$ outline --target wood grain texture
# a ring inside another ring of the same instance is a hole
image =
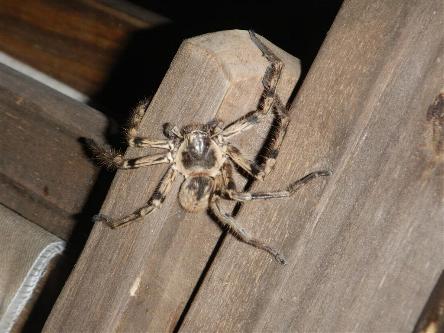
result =
[[[349,1],[345,2],[292,107],[292,122],[275,171],[265,182],[254,186],[258,190],[278,187],[313,170],[330,166],[334,173],[330,179],[310,184],[291,200],[244,206],[238,217],[248,229],[260,230],[260,236],[282,243],[290,263],[283,269],[250,247],[238,244],[233,238],[226,239],[203,283],[180,330],[184,332],[411,332],[444,266],[444,183],[442,111],[430,112],[430,108],[444,87],[444,3],[440,1]]]
[[[175,185],[161,208],[145,218],[143,223],[135,223],[125,228],[112,230],[102,224],[96,224],[83,253],[57,302],[45,327],[45,332],[115,332],[137,332],[142,331],[161,332],[173,330],[221,234],[221,230],[216,225],[206,214],[187,214],[178,206],[177,195],[180,180]],[[228,123],[256,108],[262,89],[262,78],[268,63],[250,39],[247,31],[235,30],[204,35],[184,41],[174,59],[142,122],[140,133],[155,138],[162,138],[162,125],[167,122],[181,126],[195,122],[205,123],[216,117]],[[140,169],[118,171],[108,196],[101,212],[111,216],[120,216],[130,213],[145,203],[155,188],[166,168],[159,166]],[[272,46],[284,62],[285,66],[278,90],[283,101],[288,99],[299,76],[300,68],[297,59]],[[247,136],[243,141],[247,147],[253,148],[261,144],[262,139],[254,140]],[[126,155],[134,156],[142,152],[130,148]]]
[[[107,120],[102,114],[55,91],[0,64],[0,127],[2,131],[0,138],[0,202],[47,230],[65,240],[69,238],[76,222],[76,215],[81,212],[96,181],[99,171],[86,155],[78,138],[92,136],[102,142],[107,125]]]
[[[104,83],[117,56],[123,49],[131,33],[138,29],[146,28],[165,23],[166,19],[143,10],[134,11],[129,3],[122,1],[113,1],[108,6],[107,1],[85,0],[64,2],[51,0],[38,1],[28,0],[21,1],[7,0],[2,0],[0,6],[0,50],[90,96],[96,92]]]
[[[1,249],[0,256],[0,300],[0,328],[2,332],[14,333],[23,332],[23,328],[30,316],[38,300],[44,296],[44,286],[57,270],[58,264],[62,259],[61,251],[65,248],[65,244],[58,238],[32,223],[0,203],[0,245]]]

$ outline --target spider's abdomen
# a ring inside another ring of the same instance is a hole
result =
[[[179,201],[182,207],[186,210],[190,212],[196,212],[204,210],[208,207],[208,203],[214,186],[214,181],[211,177],[201,176],[187,178],[182,184],[179,193]]]

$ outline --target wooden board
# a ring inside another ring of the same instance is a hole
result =
[[[45,320],[47,316],[36,316],[35,312],[44,313],[45,307],[41,300],[47,297],[45,285],[50,284],[52,290],[57,290],[58,282],[51,279],[58,273],[60,264],[65,259],[62,254],[66,244],[58,238],[42,229],[6,207],[0,203],[0,282],[0,293],[1,297],[0,310],[0,331],[13,333],[24,332],[24,327],[28,326],[28,331],[37,332],[39,327],[38,323]]]
[[[291,200],[261,204],[245,205],[238,216],[246,228],[254,230],[262,237],[282,245],[289,260],[289,265],[283,268],[250,247],[241,245],[231,237],[227,238],[207,274],[180,329],[184,332],[411,332],[444,266],[444,165],[443,102],[434,102],[444,87],[444,5],[442,1],[365,1],[351,0],[345,2],[292,107],[292,122],[275,171],[264,183],[253,186],[258,190],[280,187],[313,170],[329,166],[335,174],[326,182],[320,181],[306,187]]]
[[[0,138],[0,202],[47,230],[63,239],[67,240],[78,222],[89,223],[82,214],[86,211],[90,196],[98,179],[99,170],[88,157],[79,139],[83,137],[93,137],[103,142],[108,123],[102,114],[55,91],[0,64],[0,127],[2,131]],[[100,199],[95,197],[96,202]]]
[[[63,2],[48,0],[40,1],[26,0],[22,1],[2,0],[0,7],[0,50],[78,90],[89,96],[97,92],[105,82],[112,67],[134,31],[145,28],[150,28],[168,22],[167,19],[132,5],[126,1],[107,1],[85,0]]]
[[[45,332],[110,332],[114,331],[131,332],[145,331],[160,332],[173,330],[221,234],[221,230],[216,225],[206,214],[187,214],[178,206],[177,193],[180,182],[176,182],[162,207],[145,218],[143,223],[136,223],[122,229],[112,230],[102,224],[96,224],[83,253],[60,296],[45,326]],[[162,124],[169,122],[181,126],[194,122],[204,123],[218,117],[227,124],[256,108],[262,89],[262,78],[268,63],[254,44],[246,31],[233,30],[200,36],[187,40],[182,44],[148,110],[139,133],[153,137],[162,137]],[[157,185],[165,169],[159,166],[150,168],[118,171],[101,212],[113,216],[120,216],[130,213],[145,203]],[[284,61],[285,67],[277,90],[285,102],[290,95],[300,72],[299,61],[273,46],[276,53]],[[247,135],[242,142],[247,147],[258,148],[261,144],[264,133],[255,140]],[[143,154],[131,148],[127,155]]]

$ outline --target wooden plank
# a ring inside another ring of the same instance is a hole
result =
[[[132,33],[139,29],[152,27],[167,22],[167,19],[139,8],[135,11],[130,3],[122,1],[104,1],[87,0],[62,2],[49,0],[39,1],[27,0],[23,1],[3,0],[0,7],[0,50],[90,96],[97,92],[99,88],[103,86],[117,57],[122,51]]]
[[[442,1],[364,1],[350,0],[345,2],[292,107],[292,122],[275,171],[265,182],[254,186],[256,190],[284,187],[288,182],[313,170],[330,166],[334,173],[331,179],[309,185],[291,200],[245,205],[238,218],[246,228],[255,230],[262,237],[283,245],[290,263],[284,269],[248,246],[240,245],[231,236],[224,241],[179,331],[188,332],[411,332],[443,268],[444,226],[443,103],[436,103],[428,110],[443,87],[444,59],[444,5]]]
[[[2,131],[0,138],[0,202],[47,230],[63,239],[67,240],[76,224],[83,215],[80,215],[83,211],[98,177],[99,171],[86,155],[79,138],[84,137],[93,137],[103,142],[107,124],[106,118],[100,113],[6,67],[0,64],[0,127]]]
[[[113,230],[100,223],[95,226],[83,253],[62,292],[45,326],[45,332],[78,332],[83,331],[106,332],[118,331],[127,332],[149,331],[156,332],[172,331],[186,304],[222,232],[206,214],[187,214],[179,207],[177,199],[178,182],[176,182],[162,207],[145,218],[143,223],[136,223],[126,228]],[[162,137],[162,124],[169,122],[181,126],[195,122],[205,123],[217,117],[228,124],[256,107],[262,90],[262,78],[268,63],[254,44],[246,31],[233,30],[200,36],[184,41],[170,67],[143,120],[140,133],[152,137]],[[130,213],[144,204],[157,185],[166,168],[156,167],[118,171],[102,210],[105,215],[120,216]],[[286,64],[278,88],[279,93],[284,101],[288,99],[299,75],[300,69],[298,60],[273,46],[272,47]],[[246,137],[243,142],[249,147],[260,146],[262,139],[256,140]],[[136,150],[130,148],[128,154],[134,156]]]
[[[54,285],[53,277],[59,272],[60,264],[63,260],[62,252],[65,248],[65,243],[52,234],[47,232],[6,207],[0,203],[0,244],[1,248],[0,257],[0,282],[0,293],[1,297],[0,310],[0,331],[5,332],[24,332],[25,325],[35,329],[30,331],[38,331],[38,320],[46,319],[32,316],[37,302],[46,297],[44,287],[49,281],[53,290],[57,290]],[[40,302],[39,311],[42,307]]]

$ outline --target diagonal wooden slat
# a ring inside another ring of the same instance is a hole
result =
[[[162,208],[145,218],[144,223],[136,223],[122,229],[112,230],[102,224],[95,225],[84,251],[60,296],[45,326],[44,332],[137,332],[142,331],[161,332],[173,330],[222,232],[207,215],[186,214],[177,204],[177,181]],[[262,78],[268,63],[250,39],[248,32],[234,30],[204,35],[187,40],[182,44],[150,106],[143,120],[140,133],[154,138],[162,138],[162,124],[169,122],[180,126],[195,122],[205,123],[216,117],[228,123],[256,108],[262,89]],[[158,166],[142,169],[118,171],[101,213],[113,216],[122,216],[143,205],[158,183],[165,168]],[[268,43],[285,64],[278,91],[284,102],[288,99],[298,78],[300,69],[298,60]],[[251,148],[258,148],[262,141],[261,136],[254,140],[248,136],[241,142]],[[137,150],[130,149],[128,155],[136,156]]]
[[[92,0],[69,2],[55,2],[51,0],[34,1],[26,0],[19,2],[8,0],[2,0],[0,8],[0,51],[64,83],[89,97],[95,95],[108,78],[111,68],[116,65],[116,58],[120,55],[135,32],[141,29],[153,28],[160,25],[168,23],[168,19],[147,11],[132,4],[128,1],[100,1]]]
[[[284,268],[278,267],[255,251],[228,238],[215,259],[181,327],[180,332],[411,332],[444,265],[444,225],[443,102],[433,102],[442,91],[444,67],[444,5],[442,1],[345,1],[292,107],[292,122],[274,173],[265,182],[254,186],[258,191],[278,187],[313,170],[330,166],[334,173],[330,179],[312,184],[299,192],[293,200],[245,205],[238,216],[246,228],[259,230],[262,238],[281,239],[290,264]]]
[[[99,169],[88,159],[78,138],[93,136],[95,140],[103,141],[108,121],[101,113],[85,105],[71,99],[3,65],[0,65],[0,126],[1,130],[0,145],[0,202],[50,232],[65,240],[69,239],[88,203],[88,197],[94,188],[94,184],[98,179]]]

